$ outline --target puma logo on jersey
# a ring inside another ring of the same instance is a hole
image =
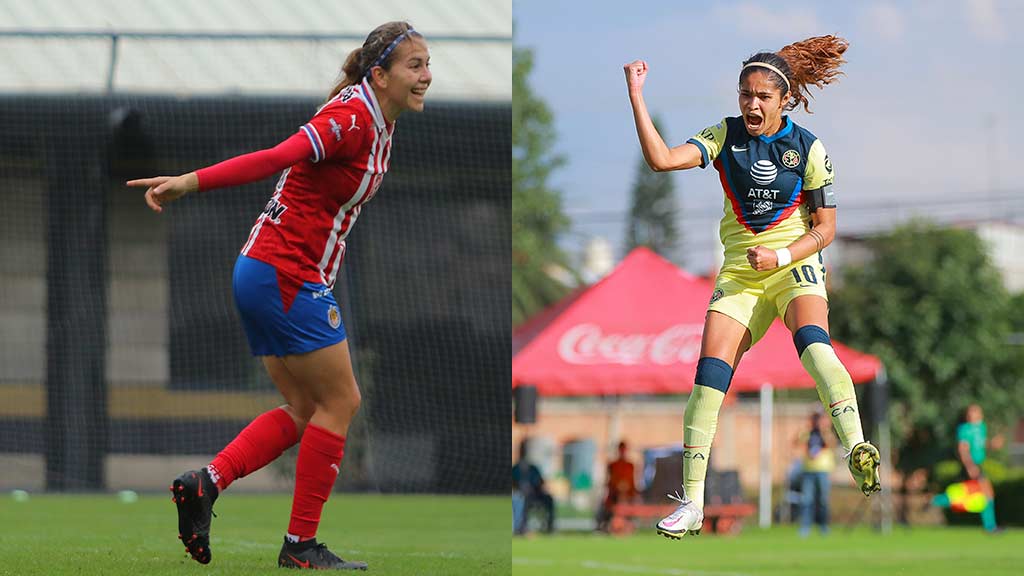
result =
[[[338,124],[333,117],[329,119],[331,132],[334,134],[336,141],[340,141],[342,136],[341,128]]]

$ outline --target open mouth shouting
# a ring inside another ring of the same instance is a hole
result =
[[[763,127],[764,123],[764,118],[757,112],[749,112],[744,115],[745,124],[748,131],[753,134],[759,133]]]

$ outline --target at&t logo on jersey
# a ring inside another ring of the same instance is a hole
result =
[[[779,189],[763,188],[750,188],[747,195],[748,201],[753,200],[752,211],[752,215],[759,215],[767,213],[771,210],[775,201],[778,200]],[[751,178],[756,184],[763,185],[768,185],[774,182],[778,174],[777,168],[770,160],[758,160],[751,167],[749,173]]]
[[[777,168],[770,160],[759,160],[751,166],[750,175],[754,182],[761,185],[767,185],[772,183],[775,179],[777,175]]]

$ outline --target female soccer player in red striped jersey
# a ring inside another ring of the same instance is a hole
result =
[[[324,569],[366,569],[366,563],[343,561],[315,540],[321,512],[339,472],[348,427],[361,402],[344,329],[332,289],[345,253],[345,240],[366,202],[377,193],[390,162],[395,119],[405,110],[422,111],[431,76],[427,43],[407,22],[390,22],[372,30],[363,45],[349,55],[343,67],[344,77],[312,119],[276,147],[244,155],[181,176],[148,178],[127,182],[131,186],[146,187],[145,202],[158,213],[164,205],[189,193],[245,184],[282,172],[273,196],[257,219],[237,259],[233,280],[235,300],[253,353],[260,358],[287,403],[256,418],[205,468],[181,474],[171,487],[178,512],[179,534],[192,558],[204,564],[210,562],[209,529],[213,502],[233,481],[267,465],[296,443],[300,444],[291,519],[278,562],[283,567]]]

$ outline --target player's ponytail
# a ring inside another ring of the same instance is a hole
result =
[[[340,78],[329,95],[328,100],[332,99],[340,93],[346,87],[357,84],[365,77],[369,75],[373,67],[379,66],[388,71],[392,63],[395,49],[402,40],[411,37],[422,37],[409,23],[401,21],[392,21],[377,27],[368,35],[363,45],[349,53],[342,67]]]
[[[788,111],[793,110],[802,104],[809,114],[809,88],[812,84],[820,89],[836,80],[841,73],[838,68],[846,61],[841,57],[850,45],[846,40],[832,35],[809,38],[789,45],[776,52],[762,52],[752,56],[744,62],[740,77],[740,83],[749,74],[755,70],[768,71],[773,82],[783,94],[789,91],[790,97],[784,108]]]

